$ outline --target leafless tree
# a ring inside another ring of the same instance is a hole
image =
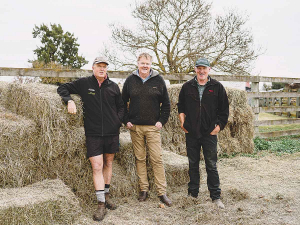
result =
[[[244,27],[247,19],[232,10],[222,16],[216,16],[214,19],[211,14],[211,4],[207,3],[203,0],[146,0],[135,4],[132,11],[132,16],[137,20],[138,24],[137,29],[133,30],[121,25],[112,24],[112,40],[116,45],[118,50],[125,54],[128,59],[113,56],[106,48],[106,56],[114,60],[114,63],[120,66],[129,66],[136,63],[129,56],[136,57],[137,53],[143,51],[148,52],[154,56],[153,66],[162,73],[186,73],[193,72],[195,60],[199,57],[205,57],[209,59],[214,71],[228,73],[243,75],[250,73],[252,64],[260,54],[259,49],[256,50],[253,44],[254,41],[251,32]]]

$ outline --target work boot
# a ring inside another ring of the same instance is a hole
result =
[[[221,200],[219,199],[215,199],[217,200],[213,200],[213,202],[218,208],[225,209],[225,207]]]
[[[172,204],[171,200],[165,195],[160,195],[162,196],[159,196],[161,202],[162,202],[168,206],[171,206]]]
[[[147,199],[148,195],[147,191],[141,191],[139,194],[138,200],[141,202],[145,201]]]
[[[105,203],[103,202],[98,202],[98,206],[96,212],[94,213],[93,218],[95,221],[99,221],[103,220],[106,213]]]
[[[111,201],[110,197],[110,194],[109,193],[105,193],[105,207],[111,210],[114,210],[118,207]]]

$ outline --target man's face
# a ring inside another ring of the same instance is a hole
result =
[[[92,67],[94,75],[97,79],[102,79],[106,77],[107,69],[107,64],[105,63],[97,63],[99,64],[94,64]]]
[[[196,67],[195,66],[195,70],[197,75],[197,79],[200,81],[207,81],[208,79],[208,75],[210,71],[210,67],[200,66]]]
[[[142,75],[148,75],[150,74],[150,70],[152,62],[150,58],[141,57],[138,62],[138,66],[139,74]]]

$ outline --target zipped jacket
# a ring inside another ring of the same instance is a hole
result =
[[[119,129],[122,123],[123,118],[124,114],[124,106],[121,95],[118,85],[107,77],[99,88],[99,83],[94,75],[91,76],[82,78],[75,81],[68,83],[63,84],[59,86],[57,90],[58,94],[62,97],[63,101],[67,104],[68,100],[72,100],[70,94],[77,94],[80,96],[83,103],[83,113],[85,133],[86,136],[102,136],[119,135]]]
[[[199,93],[197,83],[194,76],[194,78],[184,83],[179,94],[179,100],[177,104],[178,108],[178,114],[183,113],[186,115],[185,120],[183,125],[186,130],[196,138],[201,138],[202,136],[209,135],[214,129],[216,125],[219,125],[221,130],[224,128],[228,121],[229,111],[229,107],[228,98],[225,89],[221,83],[214,79],[210,78],[210,81],[207,83],[202,96],[202,100],[200,101]]]
[[[133,124],[140,125],[155,125],[159,121],[164,125],[167,121],[169,117],[170,113],[170,103],[166,85],[163,79],[157,71],[151,69],[151,75],[149,79],[144,83],[138,75],[136,70],[131,75],[127,77],[122,90],[122,98],[126,107],[129,101],[129,111],[125,108],[124,124],[126,125],[128,121]]]

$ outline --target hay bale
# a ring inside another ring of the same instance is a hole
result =
[[[35,121],[40,131],[44,135],[41,135],[40,150],[39,148],[40,155],[49,160],[52,156],[58,154],[58,150],[62,149],[66,151],[68,150],[68,143],[65,143],[61,140],[66,138],[71,131],[82,126],[83,125],[81,103],[79,97],[74,96],[74,99],[78,107],[78,111],[76,115],[68,115],[66,106],[62,102],[61,98],[56,92],[57,87],[52,85],[47,85],[35,83],[25,84],[10,83],[5,98],[4,103],[4,107],[19,115],[25,116]]]
[[[0,154],[0,187],[18,187],[26,185],[31,183],[31,178],[36,168],[36,164],[34,160],[36,157],[36,139],[35,141],[36,133],[36,126],[35,122],[22,116],[17,115],[11,112],[0,106],[0,135],[1,139],[0,146],[1,149]]]
[[[73,224],[79,217],[82,213],[78,200],[69,188],[60,180],[56,179],[57,180],[47,180],[28,186],[22,188],[0,189],[0,222],[2,225],[19,224]]]
[[[229,154],[241,152],[246,153],[252,153],[254,149],[254,145],[253,141],[254,135],[254,129],[253,122],[254,116],[251,107],[247,103],[247,95],[245,91],[232,88],[225,88],[229,99],[229,116],[228,123],[225,128],[218,136],[219,141],[218,150],[218,154]],[[184,133],[180,127],[180,123],[178,117],[177,105],[180,89],[181,91],[182,84],[168,85],[169,98],[170,96],[171,110],[169,120],[162,130],[162,142],[165,149],[181,155],[186,155],[185,137]]]
[[[178,117],[178,113],[177,106],[179,93],[181,89],[182,85],[183,84],[174,84],[167,87],[169,95],[170,101],[170,106],[171,110],[170,115],[168,121],[164,126],[161,133],[162,139],[162,144],[166,150],[176,153],[180,155],[186,155],[186,152],[185,137],[184,133],[180,127],[180,122]]]
[[[189,178],[188,175],[188,161],[185,156],[181,156],[172,152],[163,150],[163,159],[165,170],[166,177],[168,188],[168,190],[172,190],[173,187],[188,183]],[[134,192],[137,193],[139,192],[138,178],[137,174],[135,158],[131,140],[129,132],[125,133],[120,133],[120,152],[116,154],[116,158],[122,167],[125,168],[126,174],[128,177],[134,188]],[[154,183],[154,179],[152,167],[148,151],[147,152],[147,161],[146,159],[147,167],[147,171],[149,182],[150,190],[156,190]]]
[[[254,114],[251,107],[248,104],[246,91],[225,87],[228,96],[229,102],[229,114],[228,123],[223,131],[218,135],[219,140],[220,154],[247,153],[252,153],[254,150],[254,144],[253,140],[254,136]]]
[[[9,83],[4,81],[0,81],[0,105],[3,105],[3,102],[5,98],[6,94],[7,93],[5,93],[8,88]]]

